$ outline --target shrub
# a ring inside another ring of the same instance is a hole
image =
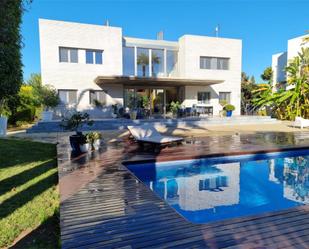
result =
[[[47,85],[46,86],[42,86],[39,92],[41,100],[41,102],[45,109],[47,109],[55,107],[60,103],[60,101],[59,97],[57,93],[57,90],[51,86]]]
[[[88,113],[75,112],[72,116],[64,118],[61,123],[60,126],[66,130],[75,131],[76,131],[76,133],[80,132],[80,131],[84,125],[92,126],[93,124],[93,120],[90,120],[90,117]]]
[[[224,110],[227,111],[234,111],[235,110],[235,106],[231,105],[232,104],[228,104],[224,106]]]
[[[170,109],[173,114],[176,115],[177,115],[178,111],[181,107],[181,105],[177,100],[176,102],[172,101],[170,105]]]
[[[28,107],[24,109],[22,109],[16,112],[16,114],[9,118],[13,118],[16,121],[30,122],[34,121],[35,117],[35,108],[33,107]]]

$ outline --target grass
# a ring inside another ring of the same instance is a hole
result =
[[[17,140],[0,139],[0,248],[7,247],[15,242],[14,248],[60,248],[60,243],[59,236],[60,232],[59,227],[59,202],[58,181],[56,157],[56,146],[51,144]]]

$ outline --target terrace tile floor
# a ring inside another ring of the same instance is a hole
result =
[[[58,161],[60,184],[61,206],[60,211],[62,248],[260,248],[309,248],[309,206],[303,206],[286,210],[241,218],[200,225],[190,223],[179,215],[142,183],[123,166],[122,161],[163,161],[189,159],[211,156],[277,151],[288,149],[309,148],[309,132],[293,132],[289,133],[273,132],[259,132],[252,134],[241,134],[231,135],[187,138],[182,145],[164,148],[158,153],[142,150],[131,140],[127,137],[119,141],[105,145],[98,151],[72,158],[68,144],[64,138],[58,145]]]

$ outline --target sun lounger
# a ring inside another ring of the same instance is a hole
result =
[[[159,133],[153,126],[149,125],[143,125],[139,126],[129,126],[127,127],[131,134],[137,142],[148,143],[159,145],[164,145],[179,142],[180,142],[184,139],[182,137],[166,136]]]
[[[295,127],[300,127],[302,129],[305,127],[309,127],[309,119],[305,119],[301,117],[296,117],[293,125]]]

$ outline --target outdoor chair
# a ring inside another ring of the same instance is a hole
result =
[[[305,119],[301,117],[296,117],[294,123],[293,122],[293,127],[300,127],[302,129],[305,127],[309,127],[309,119]]]
[[[143,125],[139,126],[129,126],[127,127],[129,131],[134,138],[138,143],[142,145],[146,144],[150,144],[156,147],[163,145],[167,145],[175,143],[179,143],[184,140],[183,139],[182,137],[169,136],[163,135],[156,130],[153,125]]]

